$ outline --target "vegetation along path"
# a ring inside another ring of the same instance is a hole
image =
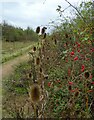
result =
[[[20,63],[28,60],[29,59],[28,54],[28,53],[25,54],[20,56],[16,58],[4,63],[3,65],[2,63],[2,79],[4,79],[9,76],[9,75],[13,73],[14,70],[16,65],[20,64]],[[1,71],[1,70],[0,69],[0,71]]]

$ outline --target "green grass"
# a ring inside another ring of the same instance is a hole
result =
[[[21,63],[19,64],[21,65],[16,66],[16,68],[13,74],[11,75],[9,75],[11,76],[4,81],[6,82],[3,82],[3,84],[5,88],[5,89],[7,92],[11,92],[12,90],[13,93],[20,94],[26,94],[27,90],[26,91],[28,84],[28,75],[27,77],[28,73],[28,72],[30,68],[29,64],[25,62]]]
[[[15,57],[19,56],[23,54],[29,50],[30,50],[33,45],[36,45],[36,42],[32,42],[28,41],[29,42],[3,42],[2,45],[2,63],[7,62],[9,60],[14,58]]]
[[[2,100],[3,98],[2,105],[2,116],[7,118],[7,117],[11,118],[12,117],[14,118],[16,115],[16,111],[14,110],[16,110],[14,102],[15,100],[19,106],[23,103],[20,103],[24,101],[23,100],[25,101],[28,97],[28,93],[27,95],[28,89],[27,91],[29,79],[28,78],[28,72],[30,69],[30,67],[28,63],[26,62],[24,62],[22,63],[16,67],[16,68],[13,74],[8,77],[10,78],[8,78],[3,81],[2,89],[3,87],[2,92],[3,97]],[[17,100],[15,99],[20,98]],[[10,98],[14,97],[13,98],[13,99]]]
[[[31,41],[23,42],[7,42],[3,41],[2,44],[2,50],[4,50],[3,54],[5,52],[9,52],[13,51],[14,53],[15,50],[23,48],[31,44],[32,42]]]

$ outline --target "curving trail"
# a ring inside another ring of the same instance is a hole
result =
[[[22,62],[28,61],[29,59],[29,55],[30,54],[26,53],[25,54],[17,57],[13,59],[8,61],[8,62],[3,63],[1,67],[0,65],[0,75],[1,79],[0,82],[1,80],[0,87],[0,118],[2,118],[2,101],[4,98],[2,96],[2,91],[3,89],[2,85],[2,81],[6,80],[6,78],[10,76],[10,75],[14,73],[15,67],[21,63]],[[20,100],[22,100],[26,98],[27,97],[23,97],[21,96]]]
[[[21,62],[28,61],[29,57],[28,53],[25,54],[20,56],[9,61],[4,63],[3,65],[2,63],[2,67],[0,69],[0,76],[2,76],[2,80],[8,77],[10,76],[8,75],[11,75],[15,69],[15,66],[19,65]]]

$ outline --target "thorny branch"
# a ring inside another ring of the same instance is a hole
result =
[[[83,16],[82,15],[75,6],[72,5],[69,1],[65,0],[69,5],[70,3],[70,7],[71,5],[78,13],[83,20],[85,22],[86,22]]]

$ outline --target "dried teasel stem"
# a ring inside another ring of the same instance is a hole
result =
[[[36,65],[39,65],[40,63],[40,58],[38,56],[36,59]]]
[[[32,57],[31,66],[32,76],[33,80],[32,78],[34,84],[35,83],[37,82],[35,81],[37,78],[36,70],[35,65],[35,58],[34,60],[35,56],[33,55],[32,54],[33,59]]]
[[[34,108],[35,117],[37,118],[38,116],[38,108],[37,104]]]
[[[86,109],[88,113],[88,96],[86,94]]]
[[[47,38],[46,37],[46,33],[44,33],[44,35],[43,39]]]

